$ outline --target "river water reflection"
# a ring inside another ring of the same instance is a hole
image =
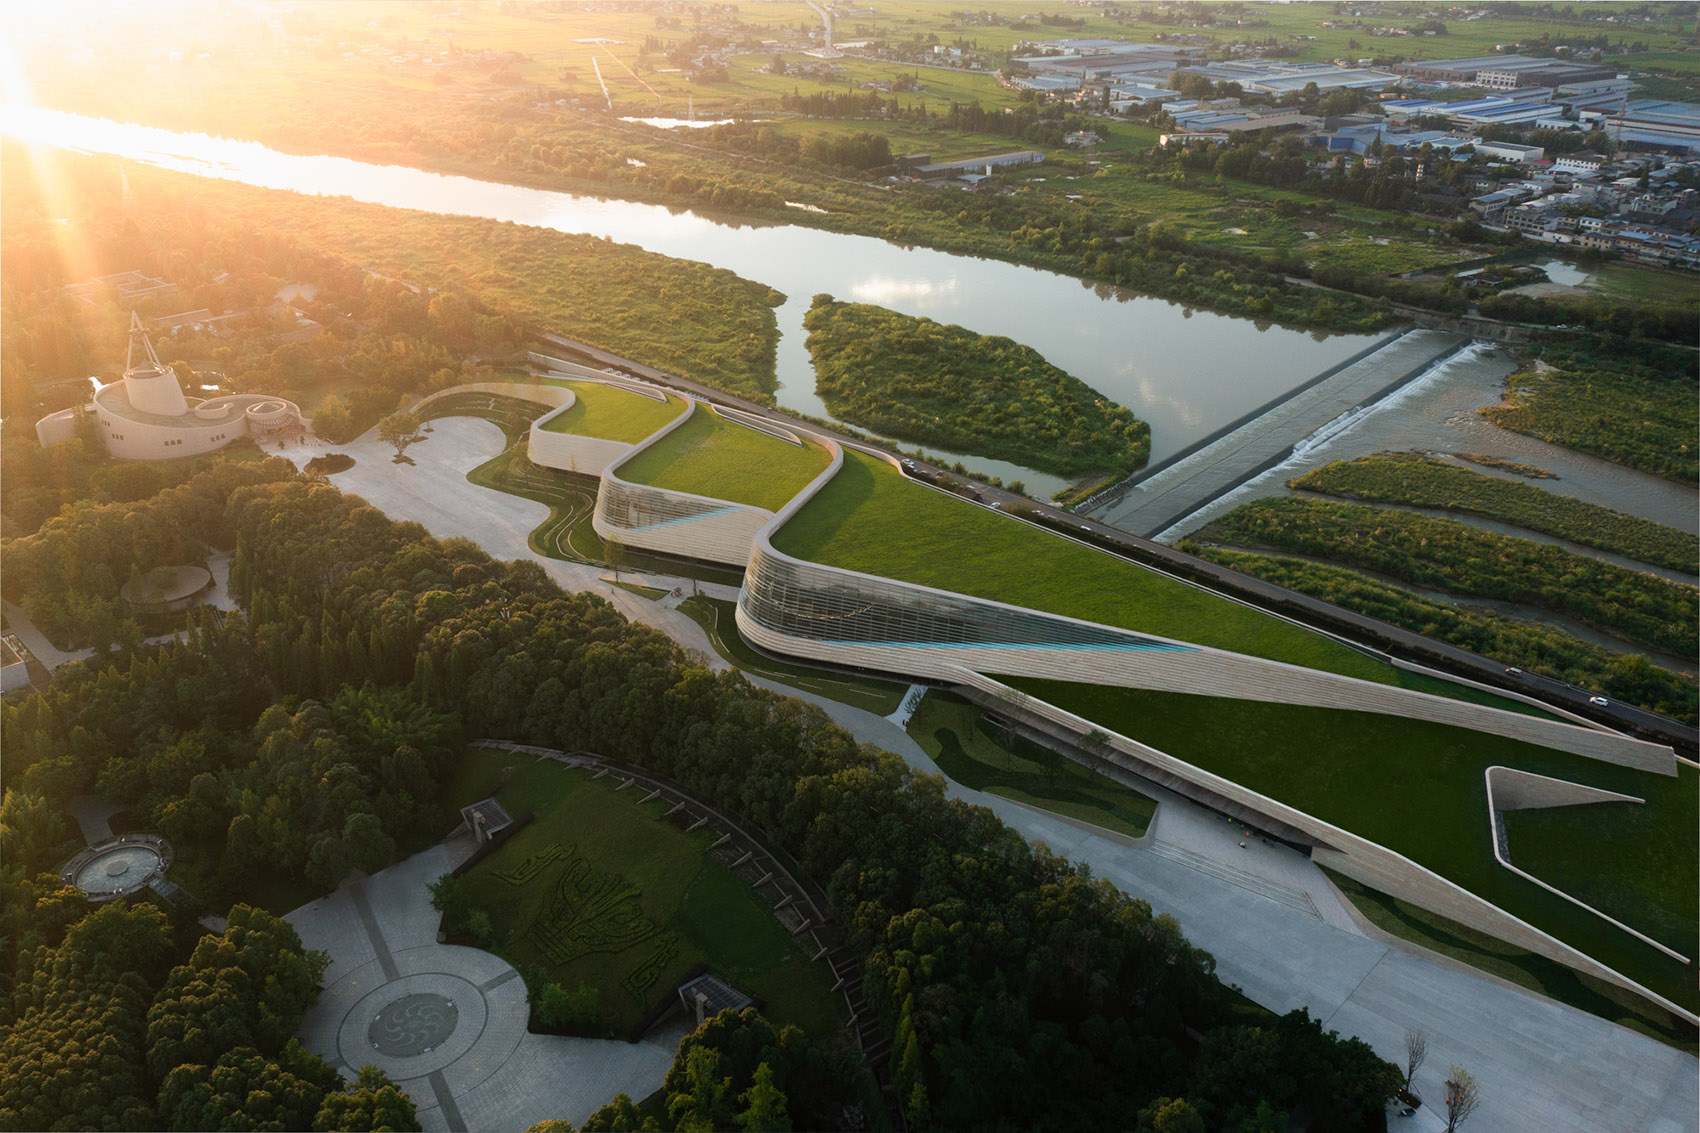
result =
[[[255,143],[179,133],[36,108],[0,106],[0,131],[16,137],[269,188],[338,196],[395,207],[476,216],[608,237],[664,254],[706,262],[777,288],[789,297],[779,310],[778,403],[785,408],[827,417],[816,394],[801,321],[815,293],[871,303],[1021,341],[1151,424],[1154,463],[1366,346],[1366,336],[1325,335],[1256,324],[1033,268],[789,225],[739,223],[660,206],[595,198],[331,157],[282,154]],[[1036,495],[1062,483],[998,461],[967,459],[968,465],[998,475],[1023,477]]]

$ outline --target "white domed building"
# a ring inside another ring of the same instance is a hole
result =
[[[258,442],[296,437],[307,431],[298,407],[293,402],[266,394],[237,394],[193,401],[185,396],[173,370],[160,362],[137,314],[133,313],[124,379],[97,389],[89,405],[52,414],[36,422],[37,437],[44,447],[77,438],[79,414],[91,415],[98,436],[111,457],[127,460],[165,460],[198,455],[218,450],[240,437],[251,436]]]

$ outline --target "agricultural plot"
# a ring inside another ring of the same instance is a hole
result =
[[[820,473],[830,461],[825,449],[810,441],[799,445],[729,420],[700,405],[690,420],[619,467],[618,475],[629,482],[690,493],[777,511]]]
[[[1700,946],[1700,842],[1695,804],[1700,772],[1681,764],[1679,776],[1659,776],[1495,736],[1414,719],[1336,710],[1117,689],[1022,678],[1008,679],[1023,691],[1396,851],[1691,1010],[1700,1003],[1690,966],[1680,964],[1605,921],[1505,870],[1493,858],[1484,779],[1487,766],[1502,765],[1645,798],[1632,820],[1601,806],[1537,812],[1519,855],[1518,824],[1512,826],[1511,853],[1522,869],[1605,896],[1604,911],[1691,958]]]
[[[828,967],[812,963],[763,901],[709,850],[718,836],[705,828],[691,832],[658,801],[645,807],[641,791],[616,792],[617,779],[592,780],[588,772],[516,754],[496,797],[514,814],[530,808],[537,817],[462,878],[476,908],[489,916],[495,950],[521,970],[567,989],[595,989],[597,1014],[587,1033],[629,1035],[691,969],[703,964],[760,998],[775,1024],[794,1023],[815,1034],[828,1034],[842,1022]]]

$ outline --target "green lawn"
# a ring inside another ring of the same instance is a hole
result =
[[[1696,795],[1700,774],[1684,764],[1679,777],[1658,776],[1489,734],[1413,719],[1337,710],[1012,678],[1008,682],[1030,694],[1390,848],[1691,1009],[1700,1004],[1692,971],[1603,921],[1505,870],[1494,861],[1486,804],[1484,769],[1496,764],[1602,787],[1648,800],[1632,820],[1607,808],[1567,808],[1513,823],[1513,855],[1519,866],[1553,881],[1610,894],[1613,916],[1693,958],[1700,912]],[[1515,830],[1538,829],[1519,858]]]
[[[700,405],[689,421],[620,467],[619,477],[634,483],[697,494],[777,511],[821,472],[830,461],[825,450],[815,443],[797,445],[733,422]]]
[[[1404,672],[1315,632],[905,479],[894,467],[876,458],[847,449],[843,469],[773,537],[774,547],[798,558],[1355,677],[1513,708],[1521,706],[1443,681]]]
[[[1134,837],[1143,837],[1158,806],[1155,801],[1091,770],[1065,756],[1019,736],[1007,737],[986,719],[978,707],[956,695],[933,690],[924,696],[908,723],[907,730],[949,778],[969,788],[1004,797]]]
[[[813,964],[764,902],[707,851],[719,835],[706,827],[690,833],[663,817],[671,803],[640,803],[646,791],[615,792],[616,779],[593,780],[588,772],[513,752],[482,758],[465,785],[484,790],[500,781],[496,796],[511,813],[533,810],[536,819],[463,877],[476,906],[490,915],[498,953],[521,969],[540,965],[549,980],[570,990],[589,985],[598,992],[598,1022],[592,1031],[625,1037],[694,965],[703,964],[762,999],[767,1017],[822,1037],[843,1025],[841,1002],[831,989],[833,977],[825,964]],[[460,797],[462,805],[479,797],[475,790]],[[552,932],[553,943],[545,947],[542,929]]]
[[[573,405],[544,426],[547,431],[592,437],[634,444],[638,443],[678,416],[686,406],[683,399],[670,394],[664,402],[594,382],[560,381],[555,383],[572,390],[577,399]]]
[[[885,717],[896,711],[907,691],[907,685],[871,677],[858,677],[804,665],[775,660],[758,652],[742,639],[735,624],[735,602],[695,595],[677,607],[704,628],[717,652],[722,658],[748,673],[851,705]]]
[[[1324,871],[1359,913],[1382,931],[1467,964],[1475,968],[1693,1053],[1698,1049],[1692,1029],[1674,1020],[1668,1012],[1625,990],[1378,891],[1332,871]]]

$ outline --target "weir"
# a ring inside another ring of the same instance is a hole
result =
[[[1287,458],[1301,442],[1337,420],[1384,397],[1469,344],[1466,336],[1430,330],[1414,330],[1306,385],[1296,393],[1186,455],[1127,483],[1116,495],[1088,512],[1099,521],[1141,536],[1152,537]]]

